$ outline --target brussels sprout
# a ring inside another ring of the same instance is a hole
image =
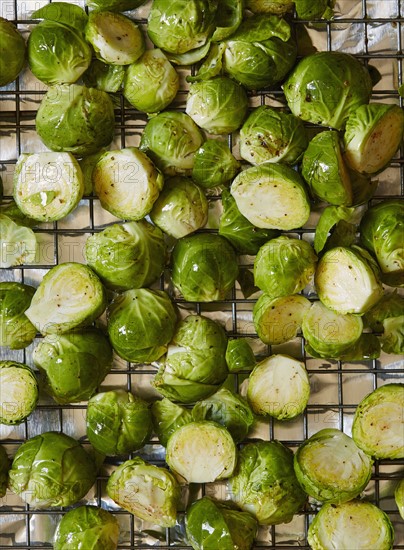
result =
[[[179,239],[201,228],[206,224],[208,216],[208,202],[202,189],[189,178],[181,176],[176,176],[166,181],[163,189],[153,206],[150,217],[154,224],[167,234],[177,239]]]
[[[149,119],[142,133],[140,144],[140,149],[149,155],[158,168],[166,175],[191,175],[194,163],[194,155],[204,141],[204,137],[197,125],[194,122],[186,113],[173,111],[164,111]]]
[[[161,444],[166,447],[169,438],[174,431],[183,425],[188,423],[193,420],[191,411],[183,407],[172,402],[166,398],[154,402],[151,409],[154,431],[157,435]]]
[[[158,48],[151,50],[146,50],[140,58],[128,67],[125,75],[123,92],[125,97],[130,104],[138,110],[148,113],[156,113],[166,108],[175,98],[179,88],[179,77],[175,69],[162,51]]]
[[[239,443],[244,440],[255,420],[253,413],[248,403],[240,396],[226,388],[221,388],[216,393],[209,397],[197,402],[193,407],[192,414],[194,421],[210,420],[222,425],[227,428],[236,443]]]
[[[221,41],[233,34],[242,22],[243,16],[244,0],[219,0],[218,7],[216,12],[215,23],[216,27],[211,39],[213,41]]]
[[[106,10],[117,11],[117,12],[133,10],[140,6],[146,2],[146,0],[86,0],[86,5],[94,9]]]
[[[381,337],[381,346],[383,350],[387,353],[398,354],[404,354],[404,315],[397,317],[392,317],[388,318],[383,321],[383,333]]]
[[[176,54],[181,54],[200,47],[204,45],[211,37],[215,28],[215,17],[219,2],[210,0],[153,0],[150,13],[148,19],[148,26],[147,30],[149,38],[158,48]]]
[[[389,550],[393,547],[394,533],[393,526],[387,514],[372,503],[355,499],[341,504],[324,504],[309,526],[308,535],[308,543],[313,550],[331,550],[337,548],[341,550],[349,550],[353,548],[360,550],[367,550],[371,548],[382,550]]]
[[[348,501],[358,496],[368,483],[372,472],[372,459],[357,446],[354,440],[340,430],[332,428],[327,428],[319,431],[303,442],[299,447],[294,458],[294,469],[299,482],[308,495],[322,502],[338,504]]]
[[[311,20],[314,19],[332,19],[334,14],[333,9],[336,0],[294,0],[295,4],[296,12],[298,18],[301,19]]]
[[[108,332],[113,348],[119,356],[128,361],[136,363],[149,363],[158,359],[166,352],[168,344],[173,336],[177,319],[177,312],[175,306],[166,292],[157,290],[143,289],[131,289],[117,296],[108,307],[107,311],[108,319]]]
[[[294,8],[294,2],[287,0],[246,0],[245,7],[254,13],[270,13],[279,15],[283,15],[287,13],[292,12]]]
[[[124,390],[116,390],[97,394],[89,400],[86,414],[87,436],[90,442],[96,450],[105,455],[112,456],[127,454],[142,448],[152,433],[152,418],[149,404],[145,401]]]
[[[223,328],[216,322],[206,317],[198,315],[190,315],[178,323],[176,331],[168,348],[167,355],[152,383],[155,388],[164,396],[170,399],[184,403],[190,403],[208,397],[218,390],[225,380],[228,374],[225,356],[227,344],[227,337]]]
[[[44,432],[25,441],[18,449],[14,457],[9,474],[9,484],[11,490],[25,500],[32,508],[36,509],[74,505],[85,496],[96,480],[97,471],[94,461],[78,441],[66,434],[55,432]]]
[[[356,241],[356,226],[352,223],[355,213],[355,209],[351,207],[337,206],[327,206],[322,212],[316,226],[314,241],[314,248],[317,255],[325,248],[326,250],[338,246],[350,246]],[[338,238],[341,231],[343,239]],[[331,236],[329,237],[330,232]]]
[[[28,285],[16,282],[0,282],[0,346],[8,346],[12,349],[22,349],[28,346],[34,340],[36,333],[36,329],[25,315],[25,312],[28,308],[35,292],[34,288]]]
[[[282,234],[281,236],[271,240],[264,244],[259,250],[254,262],[254,276],[255,284],[271,298],[283,296],[288,296],[300,292],[309,282],[315,271],[317,262],[317,258],[310,244],[306,241],[288,237]]]
[[[404,384],[392,383],[379,387],[363,398],[356,409],[352,426],[352,437],[357,445],[368,454],[378,459],[395,459],[404,457],[404,444],[402,435],[404,427],[403,409],[404,395]]]
[[[100,200],[102,207],[117,217],[128,220],[141,220],[150,212],[163,186],[163,178],[161,174],[147,155],[136,147],[129,147],[119,150],[106,151],[100,157],[92,173],[94,189]]]
[[[342,354],[357,342],[362,335],[363,325],[362,319],[358,315],[338,313],[328,308],[320,302],[315,302],[305,314],[303,318],[302,327],[303,335],[307,343],[320,357],[333,358],[339,359]]]
[[[8,484],[8,473],[11,463],[11,462],[4,447],[0,445],[0,498],[4,497],[6,493]]]
[[[48,85],[67,84],[76,82],[89,67],[92,55],[91,49],[83,34],[67,24],[60,22],[46,19],[34,26],[30,34],[27,45],[28,64],[33,74],[41,81]]]
[[[226,428],[215,422],[206,420],[198,422],[194,421],[184,425],[175,430],[168,440],[166,452],[166,461],[170,469],[190,483],[206,483],[230,477],[234,471],[237,459],[237,450],[232,437]]]
[[[235,474],[229,481],[229,485],[232,492],[232,499],[245,511],[250,513],[263,525],[270,525],[290,522],[295,514],[303,507],[306,497],[296,478],[293,467],[293,452],[288,448],[278,441],[259,441],[252,443],[248,443],[241,449]]]
[[[109,371],[112,365],[112,349],[107,337],[98,329],[91,327],[75,332],[68,332],[64,334],[49,334],[42,339],[34,350],[33,355],[34,364],[39,370],[43,379],[43,388],[57,403],[64,404],[85,401],[92,396]]]
[[[84,194],[84,183],[80,165],[70,152],[42,152],[40,153],[24,153],[20,155],[15,166],[13,194],[17,205],[24,214],[38,221],[57,221],[68,215],[78,204]]]
[[[360,223],[360,236],[361,242],[368,250],[374,254],[381,269],[383,282],[391,286],[404,286],[404,247],[402,238],[404,227],[404,202],[394,199],[387,199],[370,207],[363,217]]]
[[[103,313],[106,306],[106,298],[105,291],[99,278],[88,266],[74,262],[65,262],[52,267],[43,278],[33,297],[31,304],[25,313],[34,326],[44,335],[62,333],[81,327],[88,326]]]
[[[32,19],[43,19],[63,23],[79,31],[84,31],[88,18],[88,16],[84,9],[77,5],[62,1],[57,1],[47,4],[34,11],[31,16]]]
[[[0,214],[4,214],[18,225],[30,228],[37,226],[37,221],[25,215],[19,208],[13,199],[7,202],[0,205]]]
[[[385,294],[364,316],[366,321],[372,329],[376,332],[382,333],[381,338],[381,345],[383,350],[388,353],[404,354],[404,297],[398,294],[396,290],[389,294]]]
[[[247,94],[243,87],[233,80],[225,76],[219,76],[212,79],[205,80],[191,84],[186,102],[186,112],[194,121],[197,125],[212,134],[227,134],[233,132],[239,128],[243,122],[246,116],[248,107],[248,99]]]
[[[0,88],[14,81],[18,76],[24,67],[26,60],[26,45],[24,39],[18,30],[12,22],[4,18],[0,17]]]
[[[93,506],[83,505],[68,511],[62,518],[58,524],[54,535],[53,550],[73,550],[81,548],[98,548],[106,550],[116,550],[118,546],[119,530],[119,525],[116,517],[106,510]]]
[[[203,59],[208,53],[210,49],[211,44],[208,40],[204,45],[184,53],[178,54],[171,53],[169,52],[165,52],[170,62],[176,65],[189,66],[197,63]]]
[[[265,163],[261,165],[248,168],[236,176],[232,183],[230,191],[235,200],[240,211],[251,223],[260,228],[277,229],[285,231],[301,227],[307,222],[310,214],[310,205],[305,187],[304,181],[294,169],[285,165],[269,163]]]
[[[279,345],[295,338],[302,325],[303,317],[311,305],[309,300],[302,295],[296,294],[274,298],[264,293],[259,297],[254,306],[253,311],[253,320],[255,329],[260,339],[267,345]]]
[[[192,177],[194,181],[204,188],[210,188],[223,185],[227,183],[236,175],[240,168],[240,164],[235,158],[231,152],[228,145],[224,142],[217,139],[207,139],[196,152],[194,158],[194,163],[192,171]]]
[[[399,511],[401,517],[404,519],[404,478],[403,477],[398,483],[395,489],[394,495],[397,507]]]
[[[227,240],[218,234],[210,233],[198,233],[178,240],[172,252],[172,281],[182,294],[185,300],[193,302],[197,301],[208,302],[224,299],[232,288],[238,275],[238,266],[235,252]]]
[[[20,225],[14,221],[7,215],[0,213],[0,232],[1,236],[0,257],[0,268],[6,268],[18,265],[35,263],[36,255],[38,246],[35,233],[28,227]]]
[[[251,347],[246,338],[236,338],[228,341],[225,358],[230,373],[236,373],[246,371],[250,372],[256,366],[256,360]]]
[[[159,228],[154,226],[145,220],[141,220],[120,224],[113,224],[102,231],[94,234],[88,238],[85,245],[84,254],[86,261],[102,280],[106,287],[115,290],[126,290],[148,286],[156,281],[163,271],[166,257],[166,246],[162,233]]]
[[[361,105],[369,102],[372,89],[372,81],[368,69],[353,56],[342,52],[323,51],[304,57],[292,71],[283,86],[284,93],[289,107],[293,114],[306,121],[334,128],[338,130],[342,128],[350,114]]]
[[[344,135],[345,159],[352,169],[365,174],[374,174],[379,172],[387,166],[402,142],[404,133],[404,111],[397,105],[375,103],[367,105],[362,105],[352,112],[347,121]]]
[[[339,359],[347,362],[364,361],[376,359],[381,355],[381,346],[380,341],[377,335],[370,333],[363,333],[356,342],[341,353]],[[306,351],[315,357],[320,356],[312,350],[308,344],[306,344]]]
[[[257,532],[257,522],[248,512],[244,512],[229,506],[229,503],[223,503],[215,501],[207,496],[203,496],[200,500],[194,501],[186,511],[185,523],[188,542],[194,550],[210,550],[214,548],[219,548],[222,550],[232,550],[236,548],[240,550],[247,550],[251,549]]]
[[[13,361],[0,361],[0,424],[14,425],[22,423],[35,409],[38,401],[38,385],[36,377],[31,368],[24,364]]]
[[[121,464],[112,474],[108,480],[106,489],[108,496],[114,500],[117,504],[137,517],[163,527],[170,527],[175,525],[177,509],[180,497],[180,488],[174,476],[165,468],[150,464],[140,458],[136,457]]]
[[[349,172],[343,160],[340,145],[338,132],[334,130],[321,132],[313,137],[303,155],[302,164],[302,174],[309,187],[311,192],[315,198],[326,201],[331,204],[348,206],[352,204],[353,198]]]
[[[88,87],[95,88],[102,91],[112,93],[118,92],[121,88],[123,84],[125,75],[125,66],[119,65],[113,65],[107,64],[98,59],[94,59],[87,70],[83,75],[83,82]]]
[[[328,250],[319,261],[314,278],[318,296],[325,306],[341,314],[353,313],[361,315],[370,309],[383,295],[383,288],[379,278],[378,270],[372,257],[363,249],[357,246],[347,247],[340,246]]]
[[[266,162],[281,162],[292,165],[298,161],[307,147],[308,143],[307,133],[302,121],[293,115],[273,108],[267,105],[261,105],[253,110],[244,123],[240,130],[240,155],[244,160],[256,165]]]
[[[50,87],[43,98],[36,115],[36,130],[40,138],[48,148],[54,151],[62,151],[85,156],[96,152],[102,148],[109,145],[114,135],[114,110],[112,100],[106,92],[75,84],[70,85],[66,84]]]

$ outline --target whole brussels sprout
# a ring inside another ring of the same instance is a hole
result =
[[[0,282],[0,346],[8,346],[12,349],[22,349],[29,345],[35,337],[36,333],[36,329],[26,316],[25,312],[28,308],[36,289],[26,284],[15,282]]]
[[[9,474],[10,488],[13,492],[20,496],[33,508],[47,508],[73,505],[83,498],[95,482],[97,471],[94,461],[78,441],[66,434],[55,432],[44,432],[25,441],[18,449],[14,457]]]
[[[58,524],[55,532],[53,544],[53,550],[75,550],[79,548],[88,548],[108,550],[116,550],[118,546],[119,529],[118,519],[105,509],[86,505],[69,510],[62,518]]]
[[[4,447],[0,445],[0,498],[4,497],[6,493],[8,484],[8,472],[11,465],[11,462]]]
[[[193,420],[191,411],[180,405],[173,403],[167,397],[154,402],[151,408],[154,431],[157,435],[161,444],[166,447],[169,438],[174,431],[183,425],[188,423]]]
[[[26,60],[26,45],[23,37],[12,22],[4,18],[0,17],[0,88],[14,81],[18,76],[24,67]]]
[[[207,139],[199,148],[196,152],[194,158],[194,164],[192,170],[192,179],[200,186],[207,189],[214,187],[223,185],[227,183],[236,175],[240,168],[240,164],[232,154],[227,143],[218,139]]]
[[[28,365],[13,361],[5,360],[0,362],[0,424],[14,425],[22,423],[35,409],[38,401],[38,383],[35,374]]]

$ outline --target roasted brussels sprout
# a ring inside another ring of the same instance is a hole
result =
[[[163,398],[162,400],[158,400],[153,403],[151,410],[153,421],[153,425],[154,431],[157,435],[161,444],[166,447],[169,438],[174,431],[183,425],[193,421],[192,412],[186,408],[172,402],[167,398]]]
[[[35,409],[38,401],[38,383],[35,375],[31,368],[25,364],[13,361],[4,360],[0,362],[0,424],[14,425],[22,423]]]
[[[5,268],[25,264],[31,264],[35,262],[38,246],[36,236],[30,227],[25,226],[15,222],[12,218],[5,214],[0,213],[0,232],[1,236],[0,259],[0,268]]]
[[[199,148],[195,153],[194,160],[194,164],[192,170],[192,179],[200,186],[207,189],[218,186],[221,186],[227,183],[236,175],[240,168],[240,164],[233,155],[226,142],[215,139],[207,139]]]
[[[7,346],[11,349],[22,349],[29,345],[35,337],[36,333],[36,329],[25,315],[25,312],[28,308],[35,292],[35,288],[22,283],[5,281],[0,283],[0,346]]]
[[[4,18],[0,17],[0,88],[14,81],[18,76],[24,67],[26,60],[26,46],[24,38],[14,24],[10,21]]]

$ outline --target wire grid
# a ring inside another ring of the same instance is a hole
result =
[[[203,314],[219,320],[225,327],[230,337],[249,337],[258,357],[276,353],[289,353],[304,360],[311,379],[312,395],[306,410],[297,421],[285,423],[273,421],[258,423],[249,439],[277,439],[294,450],[303,440],[324,427],[336,427],[349,434],[355,408],[362,397],[382,384],[403,381],[404,371],[402,357],[382,355],[380,359],[361,363],[348,363],[315,359],[305,355],[303,339],[299,336],[285,346],[266,347],[259,342],[251,321],[251,311],[256,298],[245,299],[238,286],[234,288],[228,300],[212,304],[188,304],[173,291],[168,268],[160,280],[160,287],[169,292],[182,311]],[[374,90],[372,101],[394,102],[403,106],[403,100],[398,98],[397,87],[403,83],[403,6],[401,0],[341,0],[336,7],[340,12],[334,20],[312,24],[306,21],[294,21],[298,32],[307,26],[313,31],[314,43],[320,35],[326,50],[346,50],[379,69],[383,77]],[[1,280],[14,280],[36,286],[49,268],[63,261],[83,261],[82,248],[86,238],[115,220],[102,210],[96,197],[85,196],[74,216],[36,229],[42,252],[38,264],[2,270]],[[26,86],[22,76],[14,84],[0,90],[0,160],[7,199],[11,197],[11,181],[14,164],[21,153],[40,150],[32,148],[36,110],[46,88],[30,76],[31,85]],[[39,546],[52,547],[51,536],[65,509],[33,510],[14,495],[7,493],[0,506],[0,549],[15,547],[28,550]],[[174,528],[161,530],[140,521],[105,497],[105,483],[114,466],[123,460],[109,458],[91,493],[81,503],[97,504],[114,512],[120,522],[121,532],[120,549],[149,548],[154,545],[163,548],[189,548],[183,538],[183,509],[179,515],[179,525]],[[86,445],[85,428],[85,403],[59,406],[43,398],[32,416],[2,440],[9,456],[13,456],[19,444],[38,433],[50,430],[62,431],[79,439]],[[395,484],[404,473],[404,460],[380,460],[375,462],[372,478],[365,492],[365,496],[388,513],[396,531],[395,550],[404,549],[404,527],[393,498]],[[307,548],[307,529],[313,515],[318,509],[318,503],[309,499],[306,509],[287,525],[261,527],[254,548]],[[154,366],[133,366],[115,357],[113,368],[100,389],[123,387],[147,399],[156,397],[149,385],[156,371]],[[146,116],[129,107],[121,94],[114,94],[116,118],[116,137],[111,149],[137,144],[146,121]],[[387,170],[381,174],[377,193],[371,202],[388,197],[401,197],[404,193],[404,152],[402,148]],[[15,21],[24,33],[33,23],[28,14],[48,1],[3,0],[0,15]],[[227,496],[225,484],[215,483],[184,488],[184,504],[206,493],[223,499]],[[251,105],[269,104],[274,105],[284,104],[282,89],[278,88],[250,94]],[[164,450],[154,436],[138,454],[156,465],[164,465]],[[30,363],[35,343],[22,351],[7,351],[5,358]],[[183,110],[187,91],[183,69],[179,69],[183,85],[174,104],[170,108]],[[315,223],[287,234],[312,242]],[[384,47],[374,47],[374,31],[396,37]],[[348,28],[355,29],[345,47],[338,43],[340,31]],[[234,387],[237,391],[246,375],[234,374]],[[210,196],[210,203],[213,213],[219,202],[219,196]],[[241,258],[241,263],[246,269],[251,268],[252,258]],[[135,10],[134,18],[144,25],[146,20]],[[4,153],[15,140],[14,154],[9,155]],[[229,144],[235,150],[234,136],[228,136]],[[307,289],[307,297],[315,297],[314,289]],[[11,102],[15,108],[2,108]],[[384,16],[386,6],[389,16]]]

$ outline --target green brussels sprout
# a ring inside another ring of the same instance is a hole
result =
[[[0,498],[4,497],[6,493],[8,484],[8,472],[11,465],[11,462],[4,447],[0,445]]]
[[[157,435],[161,444],[166,447],[169,438],[174,431],[183,425],[188,423],[193,420],[191,411],[179,405],[172,402],[167,398],[153,402],[151,409],[154,431]]]
[[[369,174],[375,174],[383,170],[393,157],[402,142],[404,133],[404,110],[397,105],[373,103],[375,104],[363,105],[351,113],[347,121],[344,136],[345,158],[350,167],[360,173]]]
[[[83,75],[83,82],[88,87],[97,89],[101,91],[112,93],[118,92],[121,88],[123,84],[126,71],[125,66],[108,64],[98,59],[93,59],[89,67]]]
[[[241,23],[243,18],[244,0],[219,0],[215,18],[215,25],[216,27],[212,36],[211,40],[216,42],[221,41],[232,35],[237,29]]]
[[[177,239],[179,239],[201,228],[206,224],[208,217],[208,202],[203,190],[188,177],[180,176],[169,178],[165,183],[163,189],[153,206],[150,217],[154,224],[167,234]]]
[[[394,495],[396,504],[399,511],[401,517],[404,519],[404,478],[398,482],[398,483],[395,489]]]
[[[192,416],[194,421],[199,421],[208,420],[213,421],[227,428],[236,443],[240,443],[246,438],[249,431],[255,420],[253,413],[249,405],[245,399],[226,388],[221,388],[216,393],[209,397],[197,402],[192,409]]]
[[[95,271],[106,287],[115,290],[126,290],[148,286],[155,282],[162,272],[164,268],[166,256],[166,246],[163,235],[159,228],[143,219],[122,224],[114,224],[97,233],[93,234],[87,239],[84,250],[84,255],[88,265]]]
[[[153,0],[148,20],[147,32],[150,39],[158,48],[176,54],[181,54],[200,47],[204,45],[208,42],[214,31],[215,27],[215,17],[219,2],[210,0]]]
[[[227,143],[216,139],[207,139],[199,148],[195,153],[194,160],[194,164],[192,170],[192,179],[200,186],[207,189],[223,185],[229,182],[236,175],[240,168],[240,164],[232,154]]]
[[[130,104],[138,110],[148,113],[156,113],[166,108],[175,98],[179,88],[179,75],[166,56],[160,49],[156,48],[151,50],[146,50],[141,57],[134,62],[128,67],[125,75],[123,92],[124,96]]]
[[[86,5],[94,9],[115,11],[119,12],[132,10],[137,8],[146,2],[146,0],[86,0]]]
[[[54,536],[53,547],[54,550],[73,550],[81,548],[94,549],[98,548],[106,550],[116,550],[118,546],[119,530],[118,520],[111,513],[104,509],[94,506],[84,505],[70,510],[64,514],[57,526]]]
[[[363,104],[369,103],[372,87],[372,81],[368,69],[352,55],[341,52],[322,51],[314,53],[303,58],[294,68],[283,85],[284,93],[289,107],[293,114],[306,121],[340,130],[344,125],[350,114]]]
[[[379,276],[379,271],[373,258],[363,249],[357,246],[346,247],[338,246],[327,251],[319,261],[314,278],[318,296],[325,306],[341,314],[352,313],[362,315],[372,307],[383,296],[383,288]]]
[[[66,84],[50,87],[44,96],[38,109],[36,117],[36,130],[40,138],[48,148],[54,151],[62,151],[85,156],[96,152],[102,148],[109,145],[113,139],[115,120],[112,100],[106,92],[76,84]]]
[[[0,268],[6,268],[19,265],[35,263],[38,246],[36,235],[30,228],[19,224],[6,214],[0,213],[0,232],[1,236],[0,259]]]
[[[36,329],[25,315],[25,312],[28,308],[35,292],[34,288],[28,285],[16,282],[0,282],[0,346],[7,346],[11,349],[22,349],[28,346],[34,340],[36,333]]]
[[[234,471],[237,459],[237,449],[234,441],[229,431],[224,427],[213,421],[204,420],[199,422],[195,421],[185,424],[174,431],[168,440],[166,451],[166,461],[171,470],[183,478],[189,483],[206,483],[230,477]]]
[[[211,134],[228,134],[238,129],[241,125],[246,117],[248,106],[248,98],[245,89],[239,84],[233,80],[225,76],[219,76],[212,79],[205,80],[191,84],[186,102],[186,112],[198,126],[202,128]]]
[[[310,20],[315,19],[332,19],[334,14],[333,9],[336,0],[294,0],[297,17],[300,19]]]
[[[306,241],[281,235],[281,236],[271,240],[264,244],[259,250],[254,262],[254,279],[256,286],[265,292],[270,298],[274,298],[282,296],[288,296],[300,292],[308,283],[315,272],[317,263],[317,258],[311,245]]]
[[[107,337],[98,329],[94,327],[88,328],[62,334],[49,334],[40,341],[33,352],[33,361],[42,376],[44,391],[60,404],[79,402],[87,400],[92,396],[109,371],[112,365],[112,349]]]
[[[39,153],[24,153],[19,156],[15,167],[13,192],[16,204],[25,215],[42,222],[61,220],[76,208],[84,193],[84,186],[83,177],[79,163],[70,152],[41,152]]]
[[[97,394],[89,400],[86,415],[87,437],[94,448],[99,452],[107,456],[114,456],[128,454],[143,447],[152,433],[152,418],[150,406],[146,401],[124,390],[115,390]]]
[[[258,166],[253,166],[246,169],[236,176],[231,185],[230,191],[235,200],[240,211],[251,223],[260,228],[287,230],[295,229],[303,226],[308,220],[310,213],[310,206],[304,182],[300,175],[292,168],[286,165],[271,163],[265,163]]]
[[[166,292],[158,290],[142,289],[131,289],[116,296],[107,309],[109,338],[114,349],[119,356],[128,361],[136,363],[149,363],[158,359],[167,351],[167,347],[174,333],[177,320],[177,312],[175,306]]]
[[[389,550],[393,547],[394,533],[393,526],[387,514],[370,502],[355,500],[339,504],[324,504],[309,526],[308,535],[308,542],[312,550],[332,550],[336,548],[340,550],[349,550],[353,548],[360,550],[367,550],[371,548],[382,550]]]
[[[26,46],[24,38],[12,22],[4,18],[0,17],[0,88],[16,80],[25,65],[26,59]]]
[[[373,460],[358,447],[353,439],[338,429],[328,428],[317,432],[308,439],[301,443],[294,457],[294,467],[297,478],[302,487],[308,495],[321,502],[339,504],[353,499],[358,496],[367,485],[371,477]]]
[[[381,347],[385,353],[400,354],[404,354],[404,315],[400,315],[402,316],[386,318],[383,322],[383,333],[381,337]]]
[[[167,351],[167,355],[153,381],[152,385],[165,397],[183,403],[190,403],[208,397],[218,390],[226,379],[228,372],[225,356],[227,344],[227,337],[223,327],[213,320],[200,315],[190,315],[179,322]]]
[[[229,486],[232,493],[232,498],[243,510],[252,514],[261,525],[270,525],[290,522],[295,514],[300,511],[307,499],[296,478],[293,467],[293,452],[279,441],[272,441],[259,441],[247,444],[240,450],[238,462],[235,474],[229,481]]]
[[[303,317],[302,328],[303,335],[310,348],[315,351],[318,356],[328,358],[339,358],[361,338],[363,327],[362,318],[357,315],[338,313],[328,308],[320,302],[315,302]]]
[[[253,320],[255,329],[261,341],[268,345],[278,345],[289,341],[296,337],[301,327],[304,316],[311,305],[310,301],[302,295],[294,294],[287,296],[282,296],[274,298],[264,293],[259,297],[254,306],[253,311]]]
[[[243,338],[238,338],[229,340],[227,345],[225,358],[230,373],[236,373],[246,371],[251,372],[256,365],[256,361],[254,353],[247,339]]]
[[[308,145],[308,139],[304,123],[292,114],[284,112],[266,105],[261,105],[253,110],[244,123],[240,130],[240,156],[245,160],[255,165],[265,162],[282,162],[293,166],[300,158]]]
[[[187,52],[179,54],[175,54],[170,52],[165,51],[165,53],[170,62],[176,65],[189,66],[197,63],[206,57],[210,49],[211,42],[207,41],[204,45],[196,48]]]
[[[31,16],[32,19],[43,19],[63,23],[79,31],[84,31],[88,20],[88,16],[84,9],[77,5],[62,1],[57,1],[47,4],[34,11]]]
[[[257,521],[247,512],[240,511],[236,508],[230,507],[229,503],[223,503],[215,501],[208,496],[204,496],[190,505],[186,511],[185,523],[188,542],[194,550],[210,550],[213,548],[219,548],[222,550],[232,550],[236,548],[240,550],[251,550],[257,531]]]
[[[150,464],[140,458],[124,461],[112,474],[108,480],[106,488],[108,496],[120,506],[137,517],[163,527],[171,527],[175,525],[180,496],[180,487],[174,476],[165,468]]]
[[[292,12],[294,8],[294,2],[287,0],[245,0],[245,7],[252,12],[257,14],[262,13],[270,13],[279,15],[283,15],[287,13]]]
[[[380,300],[369,310],[365,313],[364,318],[366,322],[370,326],[372,330],[381,334],[381,348],[387,353],[404,354],[404,297],[398,294],[396,289],[393,293],[384,294]]]
[[[337,246],[350,246],[355,242],[357,229],[353,222],[355,214],[355,209],[351,207],[337,206],[327,206],[322,212],[316,226],[314,241],[314,249],[317,254],[321,252]],[[340,231],[343,234],[340,236]]]
[[[343,205],[348,206],[352,204],[353,198],[349,172],[344,162],[340,146],[338,132],[334,130],[327,130],[319,133],[310,141],[306,150],[303,154],[301,172],[313,196],[318,199],[322,200],[334,205]]]
[[[14,457],[9,474],[9,488],[34,509],[39,509],[73,505],[83,498],[95,482],[97,473],[94,461],[79,442],[66,434],[55,432],[44,432],[25,441],[18,449]]]
[[[33,74],[41,81],[48,85],[67,84],[76,82],[88,68],[91,62],[92,52],[82,33],[67,24],[53,20],[45,19],[32,28],[27,44],[28,64]]]
[[[140,143],[140,149],[145,152],[165,175],[191,175],[194,163],[194,155],[204,141],[204,137],[201,131],[191,118],[186,113],[174,111],[164,111],[149,119],[142,133]]]
[[[339,359],[347,362],[364,361],[376,359],[381,355],[381,346],[380,341],[377,335],[370,333],[363,333],[354,344],[347,348],[340,354]],[[306,344],[306,351],[314,357],[322,357],[309,347],[310,345]]]
[[[40,333],[44,335],[49,334],[55,334],[67,332],[77,328],[88,326],[104,312],[106,305],[106,296],[104,288],[98,277],[88,266],[74,262],[65,262],[52,267],[44,276],[32,299],[30,307],[26,310],[25,314]]]
[[[260,228],[253,225],[246,217],[242,215],[237,206],[236,201],[227,189],[223,189],[221,196],[222,202],[223,210],[219,223],[219,234],[224,237],[229,241],[239,254],[245,254],[256,255],[261,246],[271,239],[275,238],[279,235],[279,231],[274,229]]]
[[[38,383],[35,374],[29,366],[18,362],[5,360],[0,362],[0,424],[13,425],[21,424],[35,409],[38,401]]]
[[[190,301],[210,302],[224,299],[232,288],[238,275],[238,267],[236,255],[230,243],[223,237],[214,233],[199,233],[182,238],[176,242],[171,256],[172,268],[172,280],[174,284],[182,294],[185,300]]]
[[[15,201],[12,198],[11,200],[6,202],[7,203],[0,204],[0,213],[8,217],[18,225],[23,226],[29,228],[35,227],[37,225],[37,221],[27,216],[20,210]]]
[[[404,444],[402,436],[404,425],[404,421],[402,412],[404,399],[404,384],[398,383],[390,383],[377,388],[362,399],[356,409],[352,426],[352,437],[358,447],[370,455],[378,459],[395,459],[404,457]]]
[[[360,236],[361,244],[374,254],[381,269],[383,282],[391,286],[401,287],[404,286],[404,247],[402,238],[404,227],[404,203],[396,199],[387,199],[370,207],[364,215],[360,223]]]

